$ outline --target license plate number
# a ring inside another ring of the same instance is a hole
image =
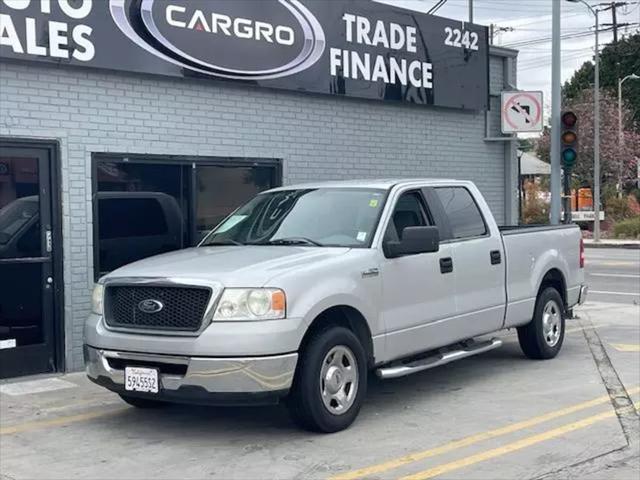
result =
[[[150,368],[129,367],[125,367],[125,391],[133,391],[151,393],[158,393],[159,389],[158,374],[158,370]]]

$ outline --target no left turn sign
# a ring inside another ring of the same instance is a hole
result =
[[[514,92],[502,92],[501,97],[501,129],[503,134],[526,132],[540,132],[543,130],[542,99],[542,91],[516,91]]]

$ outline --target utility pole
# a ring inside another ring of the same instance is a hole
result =
[[[595,22],[595,80],[594,103],[594,193],[593,198],[595,219],[594,220],[593,239],[594,243],[599,243],[600,239],[600,185],[601,181],[600,176],[600,100],[599,59],[600,55],[599,48],[599,21],[598,10],[594,8]]]
[[[618,35],[617,14],[617,4],[613,3],[611,9],[612,14],[613,34],[613,41],[617,46],[618,40]]]
[[[595,18],[595,74],[594,97],[594,154],[593,191],[594,217],[593,239],[594,243],[599,243],[600,239],[600,185],[601,181],[600,176],[600,82],[599,65],[600,61],[599,42],[599,31],[600,27],[599,20],[599,10],[590,5],[586,0],[566,0],[573,3],[581,3],[588,8]],[[552,175],[553,173],[553,163],[552,165]]]
[[[623,6],[628,5],[628,2],[622,1],[619,2],[613,1],[609,3],[600,4],[604,7],[600,9],[603,11],[611,10],[612,20],[612,24],[603,24],[603,26],[612,26],[613,36],[613,43],[617,45],[618,39],[618,28],[625,25],[619,25],[617,21],[617,9]],[[608,5],[606,7],[603,5]]]
[[[550,223],[556,225],[560,223],[561,198],[561,169],[560,160],[561,138],[560,126],[561,122],[560,118],[561,114],[561,35],[560,21],[561,9],[560,0],[552,0],[552,96],[551,133],[551,147],[550,151],[551,163],[551,183],[550,188],[551,192],[551,200]]]
[[[617,17],[617,9],[628,4],[628,2],[622,1],[611,1],[613,2],[600,4],[602,6],[601,11],[611,10],[612,23],[608,24],[609,23],[602,24],[603,27],[612,27],[613,37],[613,44],[616,58],[615,67],[615,74],[616,78],[620,78],[620,59],[618,47],[618,28],[624,26],[629,25],[628,23],[618,24]]]
[[[624,140],[623,126],[622,115],[622,86],[625,81],[630,80],[640,80],[640,76],[634,73],[628,75],[623,78],[618,80],[618,141],[620,149],[621,155],[623,154]],[[618,165],[618,181],[620,190],[622,186],[621,184],[623,158],[620,158]],[[638,173],[638,177],[640,180],[640,163],[639,161],[637,167]]]
[[[469,23],[473,23],[473,0],[468,0],[469,19]]]

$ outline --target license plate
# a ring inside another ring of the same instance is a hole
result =
[[[125,367],[125,391],[133,391],[151,393],[158,393],[159,389],[158,374],[158,370],[150,368],[130,367]]]

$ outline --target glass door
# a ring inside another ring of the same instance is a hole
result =
[[[54,284],[52,254],[52,231],[50,161],[48,149],[9,147],[0,146],[0,378],[55,371],[54,310]]]

